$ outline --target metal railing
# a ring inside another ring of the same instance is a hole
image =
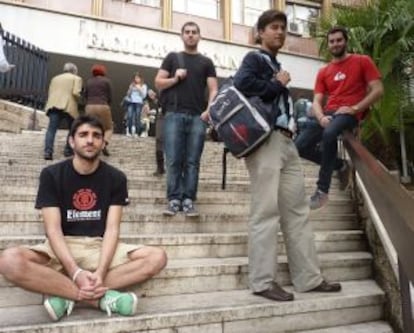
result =
[[[414,268],[412,256],[414,249],[414,200],[401,186],[379,163],[351,133],[348,132],[343,135],[344,144],[356,170],[368,193],[379,215],[398,256],[398,263],[400,290],[402,307],[402,319],[404,328],[404,332],[414,332],[410,291],[409,282],[414,282]]]
[[[49,57],[47,53],[34,45],[6,31],[0,30],[4,43],[4,52],[9,63],[17,66],[6,73],[0,74],[0,98],[16,102],[23,105],[30,106],[36,109],[42,109],[45,104],[47,96],[48,64]]]

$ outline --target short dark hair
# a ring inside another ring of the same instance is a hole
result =
[[[275,21],[282,21],[286,26],[287,24],[287,17],[285,13],[281,11],[273,9],[270,9],[263,12],[258,19],[257,24],[257,31],[264,30],[267,25]]]
[[[185,33],[184,32],[184,29],[188,26],[195,26],[197,30],[198,33],[200,33],[200,28],[198,24],[193,21],[189,21],[185,23],[184,23],[181,29],[181,34]]]
[[[79,127],[85,124],[87,124],[91,126],[92,127],[99,128],[101,131],[103,136],[105,132],[105,131],[104,127],[102,123],[98,118],[88,115],[82,115],[75,119],[72,124],[69,134],[72,137],[74,137]]]
[[[260,30],[264,30],[267,25],[275,21],[282,21],[285,25],[286,27],[287,23],[287,18],[286,14],[280,11],[274,9],[270,9],[262,13],[258,19],[258,20],[254,27],[254,43],[256,44],[260,44],[262,40],[261,39],[259,33]]]
[[[345,40],[346,41],[348,41],[348,33],[346,28],[342,26],[334,26],[327,32],[327,36],[326,37],[328,41],[329,35],[339,32],[341,32],[342,33]]]

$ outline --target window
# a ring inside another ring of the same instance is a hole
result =
[[[220,19],[220,9],[219,0],[173,0],[173,11],[185,13],[213,19]]]
[[[144,5],[154,7],[160,7],[160,0],[130,0],[130,2],[136,4],[140,5]]]
[[[249,26],[254,26],[257,22],[258,18],[262,12],[271,8],[271,0],[233,0],[232,5],[232,19],[233,23],[241,24]]]
[[[307,37],[311,35],[315,30],[316,19],[320,16],[320,9],[316,7],[312,7],[303,5],[288,3],[286,7],[286,13],[288,20],[288,31],[291,33],[296,34]]]

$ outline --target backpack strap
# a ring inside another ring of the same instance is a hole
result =
[[[223,149],[222,160],[222,184],[221,189],[224,190],[225,190],[226,184],[227,164],[227,155],[229,151],[229,150],[225,145]]]
[[[180,68],[184,68],[185,70],[185,64],[183,54],[182,52],[176,52],[177,59],[179,67]]]

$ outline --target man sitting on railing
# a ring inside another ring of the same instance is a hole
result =
[[[345,190],[349,182],[350,168],[346,160],[337,158],[337,138],[344,130],[356,127],[370,106],[376,102],[383,95],[383,86],[380,79],[381,75],[371,58],[365,55],[351,54],[347,53],[347,45],[348,37],[346,29],[342,27],[334,27],[327,34],[328,48],[333,58],[331,62],[320,70],[317,76],[314,92],[313,109],[314,118],[310,120],[295,140],[300,156],[320,165],[319,178],[317,182],[317,189],[310,199],[310,208],[314,210],[322,208],[328,202],[328,195],[333,171],[337,169],[340,182],[340,188]],[[327,101],[323,108],[323,102],[326,95]]]
[[[4,51],[4,43],[2,35],[3,35],[3,29],[0,22],[0,72],[3,73],[7,72],[14,68],[15,66],[16,65],[9,64],[8,60],[6,58]]]

